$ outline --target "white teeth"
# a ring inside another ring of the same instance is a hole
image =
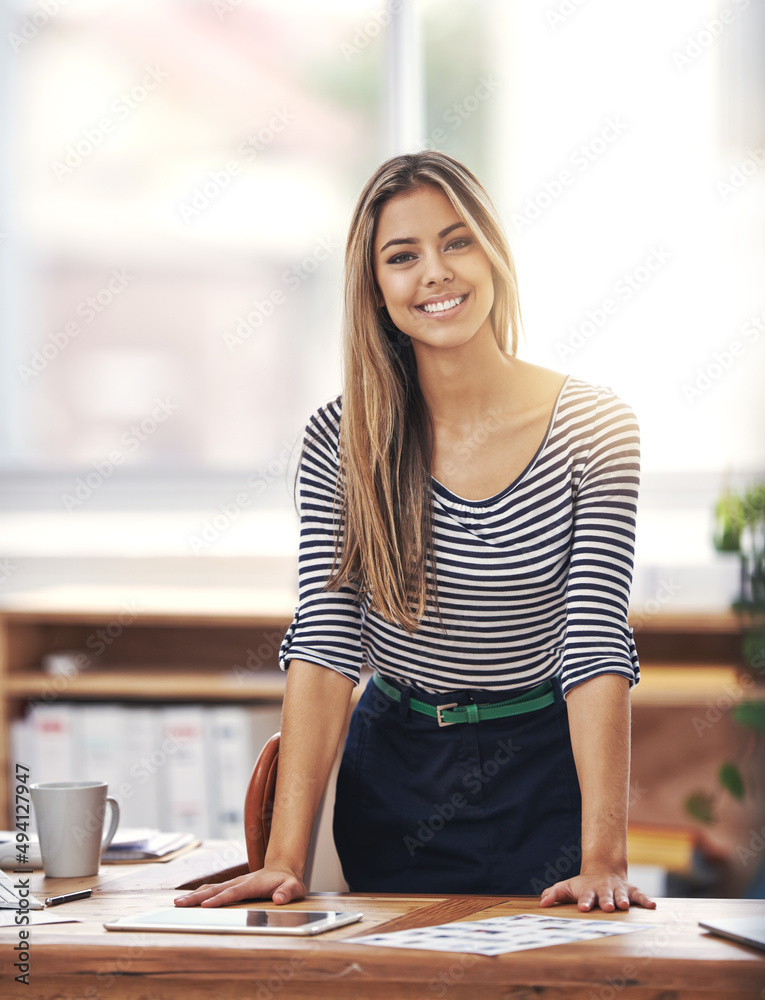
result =
[[[429,303],[425,304],[420,308],[429,313],[442,312],[454,307],[464,301],[467,296],[465,295],[453,299],[435,303]]]

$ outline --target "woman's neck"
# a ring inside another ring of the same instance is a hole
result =
[[[435,424],[465,426],[482,419],[487,412],[507,408],[516,384],[516,360],[502,351],[490,330],[488,335],[478,335],[460,347],[441,349],[414,342],[418,379],[424,398]]]

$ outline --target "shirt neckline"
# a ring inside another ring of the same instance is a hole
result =
[[[527,465],[512,482],[498,493],[488,498],[477,500],[470,500],[453,493],[431,475],[431,484],[434,492],[452,504],[470,508],[489,506],[499,501],[512,491],[528,474],[535,464],[547,445],[550,438],[562,397],[571,380],[572,376],[569,373],[566,377],[559,390],[549,418],[547,428],[542,441]]]

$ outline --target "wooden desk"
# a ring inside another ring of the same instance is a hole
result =
[[[30,986],[14,982],[18,928],[0,928],[0,994],[5,997],[111,1000],[200,1000],[321,998],[363,1000],[368,998],[474,1000],[528,997],[645,1000],[663,998],[762,998],[765,985],[765,953],[706,935],[697,925],[698,918],[727,915],[765,915],[764,901],[661,899],[655,912],[635,908],[621,914],[579,914],[573,905],[542,911],[532,897],[313,894],[293,907],[362,910],[364,922],[306,940],[199,934],[110,932],[103,929],[103,920],[170,904],[180,888],[206,880],[209,873],[240,865],[244,851],[228,843],[215,842],[167,864],[103,866],[98,877],[46,880],[40,872],[32,876],[32,889],[39,897],[92,886],[93,897],[57,908],[54,913],[80,918],[81,923],[30,926]],[[371,932],[525,912],[658,925],[643,932],[565,946],[549,947],[496,957],[387,949],[348,943],[344,939]]]

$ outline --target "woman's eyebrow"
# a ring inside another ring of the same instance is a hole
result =
[[[415,245],[420,241],[412,237],[408,238],[398,238],[390,240],[380,249],[379,253],[383,253],[389,246],[402,244],[407,245]],[[443,238],[453,231],[461,227],[468,228],[464,222],[456,222],[438,233],[439,240]]]

